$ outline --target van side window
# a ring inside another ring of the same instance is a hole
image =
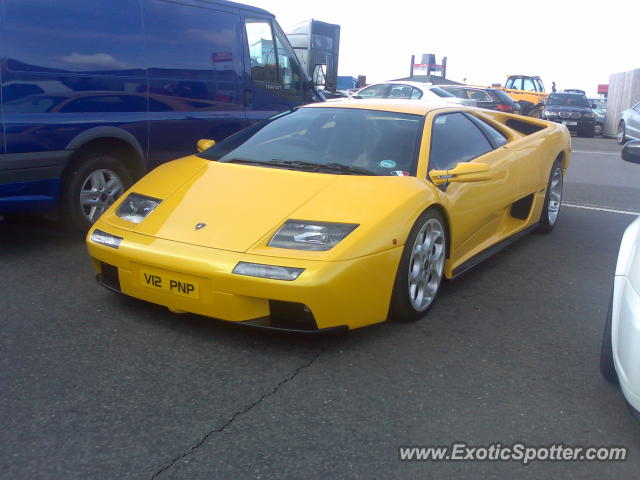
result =
[[[251,67],[252,80],[256,85],[272,91],[272,93],[284,96],[300,96],[303,78],[298,62],[292,49],[288,47],[288,43],[283,33],[275,28],[268,19],[255,19],[247,18],[245,21]]]
[[[271,27],[271,23],[265,20],[258,20],[246,19],[246,27],[252,76],[253,82],[277,83],[277,65],[275,49]]]
[[[128,0],[110,0],[108,4],[101,5],[85,0],[68,0],[64,2],[45,0],[3,0],[1,5],[4,9],[5,21],[2,28],[5,39],[12,39],[4,43],[7,70],[51,73],[49,69],[55,69],[64,74],[77,73],[93,73],[97,75],[122,76],[142,75],[145,67],[142,20],[139,13],[139,7]]]
[[[184,79],[194,82],[212,79],[216,82],[239,82],[242,57],[240,51],[240,33],[236,15],[211,8],[198,7],[159,0],[143,0],[143,9],[147,48],[147,59],[151,78],[161,78]],[[194,98],[207,98],[207,95],[185,95]]]

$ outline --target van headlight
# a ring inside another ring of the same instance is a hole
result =
[[[319,222],[295,220],[288,220],[275,234],[267,245],[271,247],[315,251],[324,251],[329,250],[335,246],[357,227],[359,224],[351,224]]]
[[[116,212],[117,216],[125,220],[138,224],[142,222],[162,201],[162,200],[134,193],[130,193],[126,198],[119,206]]]

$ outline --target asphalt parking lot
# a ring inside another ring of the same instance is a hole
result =
[[[620,392],[601,378],[598,367],[601,338],[620,238],[640,207],[640,167],[622,161],[615,140],[574,138],[572,163],[565,181],[565,205],[552,235],[529,235],[442,289],[440,298],[424,320],[410,324],[386,323],[341,335],[310,337],[269,333],[232,326],[196,316],[172,314],[163,308],[112,294],[96,284],[83,241],[45,220],[0,221],[1,379],[0,477],[10,479],[282,479],[529,478],[632,479],[640,472],[640,424],[631,417]],[[478,446],[522,442],[528,445],[627,446],[628,460],[616,463],[538,462],[526,466],[513,462],[400,462],[397,447],[447,445],[459,441]]]

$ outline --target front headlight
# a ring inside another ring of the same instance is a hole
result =
[[[585,112],[587,113],[583,113],[582,116],[584,118],[594,118],[595,116],[596,115],[592,112]]]
[[[130,193],[127,197],[119,206],[116,212],[117,216],[128,221],[139,224],[160,204],[162,200],[134,193]]]
[[[543,117],[549,117],[556,116],[557,114],[556,112],[544,110],[543,113]]]
[[[358,226],[358,224],[351,224],[318,222],[294,220],[288,220],[276,233],[269,242],[268,246],[272,247],[314,251],[324,251],[329,250],[335,246]]]

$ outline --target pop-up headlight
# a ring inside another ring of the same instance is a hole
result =
[[[116,213],[118,217],[131,222],[139,224],[160,204],[162,200],[134,193],[130,193],[127,197],[119,206]]]
[[[351,224],[288,220],[276,233],[269,242],[268,246],[273,247],[302,250],[319,251],[324,251],[329,250],[335,246],[357,227],[357,224]]]

